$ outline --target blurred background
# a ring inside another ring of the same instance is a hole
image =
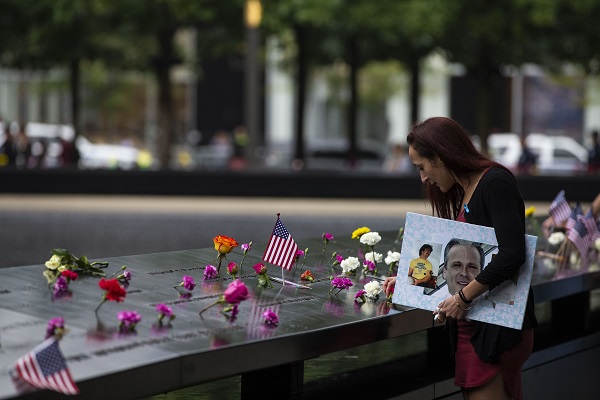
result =
[[[600,3],[587,0],[508,0],[503,2],[424,0],[142,0],[1,0],[0,7],[0,167],[8,178],[23,170],[81,170],[213,172],[226,171],[338,171],[375,174],[414,174],[406,155],[406,134],[412,122],[439,115],[455,118],[469,131],[477,145],[523,176],[578,176],[598,174],[600,111],[600,30],[596,29]]]

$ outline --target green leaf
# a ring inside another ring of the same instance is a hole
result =
[[[71,254],[65,249],[53,249],[51,250],[52,254],[62,257],[71,257]]]

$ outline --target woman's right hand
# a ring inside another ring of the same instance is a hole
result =
[[[387,277],[384,282],[383,285],[383,289],[387,297],[390,293],[392,293],[396,283],[396,277]]]

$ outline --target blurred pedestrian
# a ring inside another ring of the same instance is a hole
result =
[[[0,167],[6,167],[15,165],[15,158],[16,158],[14,146],[14,140],[9,128],[10,124],[6,123],[8,124],[3,124],[4,132],[3,131],[4,141],[0,146]]]
[[[26,133],[25,127],[25,123],[23,123],[18,125],[16,137],[14,141],[14,147],[16,156],[15,163],[18,168],[27,168],[27,163],[31,154],[31,146],[29,138]]]
[[[392,151],[386,160],[383,167],[384,171],[392,173],[395,172],[407,172],[411,169],[411,164],[410,160],[405,152],[404,148],[401,144],[397,143],[392,146]]]
[[[59,140],[62,147],[61,153],[60,155],[61,167],[77,167],[79,162],[80,154],[78,149],[74,142],[67,140],[60,136]]]
[[[521,144],[521,154],[519,158],[517,166],[517,170],[519,174],[533,175],[537,173],[537,156],[531,150],[527,144],[524,136],[521,136],[520,140]]]
[[[597,130],[594,130],[591,135],[592,140],[592,144],[588,151],[588,172],[592,174],[600,173],[600,144],[598,136],[599,134]]]

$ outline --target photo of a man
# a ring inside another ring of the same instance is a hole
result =
[[[485,260],[484,251],[481,244],[469,241],[465,241],[458,239],[452,239],[447,243],[444,253],[444,266],[442,270],[443,276],[447,283],[449,293],[452,294],[456,293],[479,275],[483,268]]]
[[[433,275],[433,268],[432,264],[428,259],[434,249],[431,244],[423,244],[419,250],[419,257],[414,259],[410,263],[408,273],[409,278],[408,283],[417,286],[429,288],[435,288],[436,279]]]

